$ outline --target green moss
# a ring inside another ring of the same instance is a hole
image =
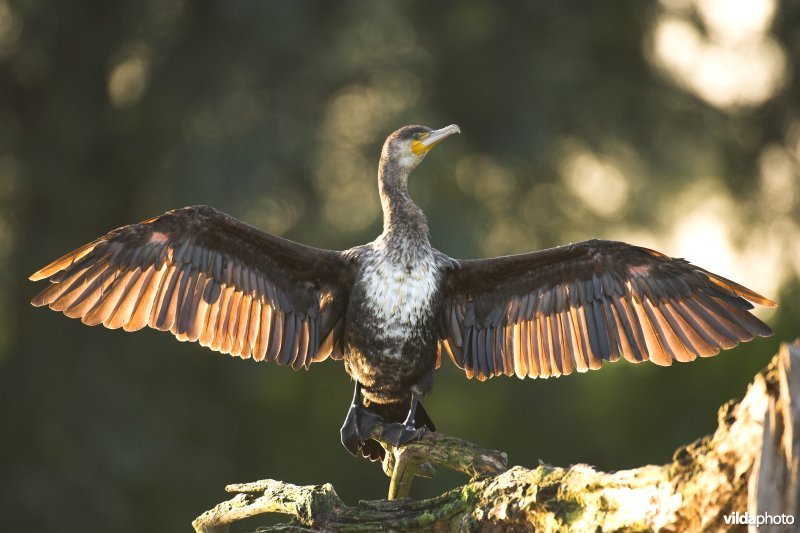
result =
[[[472,486],[472,484],[467,484],[460,488],[460,498],[462,502],[468,502],[473,499],[475,495],[475,491]]]
[[[426,526],[431,524],[441,517],[433,513],[429,512],[425,512],[417,517],[415,521],[419,526]]]

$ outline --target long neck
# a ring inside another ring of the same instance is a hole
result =
[[[394,159],[382,157],[379,166],[379,191],[383,212],[383,239],[410,239],[420,241],[429,242],[429,233],[427,221],[421,209],[413,202],[408,193],[407,186],[410,170],[398,164]]]

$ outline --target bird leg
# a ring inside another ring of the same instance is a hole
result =
[[[376,425],[385,421],[380,416],[363,407],[361,393],[361,384],[356,381],[353,399],[345,420],[340,431],[341,441],[345,448],[356,457],[361,446],[370,436]]]
[[[417,407],[421,396],[421,392],[417,391],[416,387],[412,387],[411,405],[406,420],[402,423],[384,423],[381,438],[392,443],[398,447],[404,444],[420,439],[425,431],[425,427],[415,429],[415,419]]]

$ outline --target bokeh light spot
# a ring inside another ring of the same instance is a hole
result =
[[[748,0],[734,1],[712,0],[694,0],[694,7],[703,23],[704,32],[696,25],[689,12],[664,12],[657,17],[652,32],[649,59],[677,83],[714,106],[722,108],[757,107],[770,99],[785,85],[787,61],[783,48],[768,33],[775,11],[775,0]]]
[[[596,215],[607,218],[619,215],[627,202],[629,194],[629,185],[627,179],[616,164],[611,160],[593,153],[579,145],[575,144],[567,147],[566,154],[560,163],[560,173],[565,184],[571,193],[580,200],[582,204]]]
[[[147,85],[149,70],[149,62],[142,54],[124,60],[113,67],[108,79],[108,93],[112,106],[119,108],[129,108],[139,102],[143,95]]]

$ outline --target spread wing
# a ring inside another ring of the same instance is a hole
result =
[[[49,307],[88,324],[135,331],[147,326],[172,333],[180,340],[196,341],[213,350],[259,361],[272,361],[298,369],[336,353],[350,286],[348,263],[341,253],[307,247],[263,232],[210,207],[196,206],[172,211],[141,223],[119,228],[55,261],[32,275],[31,280],[49,279],[52,284],[31,300],[33,305]]]
[[[440,346],[467,375],[482,380],[501,374],[523,377],[548,377],[600,368],[602,360],[617,361],[621,356],[634,363],[649,360],[660,365],[670,365],[674,359],[683,362],[709,356],[758,336],[770,336],[772,332],[768,326],[748,312],[753,307],[750,302],[772,307],[776,304],[751,290],[680,259],[674,259],[652,250],[619,242],[594,240],[532,253],[491,259],[459,261],[459,267],[449,273],[445,287],[446,295],[440,318],[442,333]]]

